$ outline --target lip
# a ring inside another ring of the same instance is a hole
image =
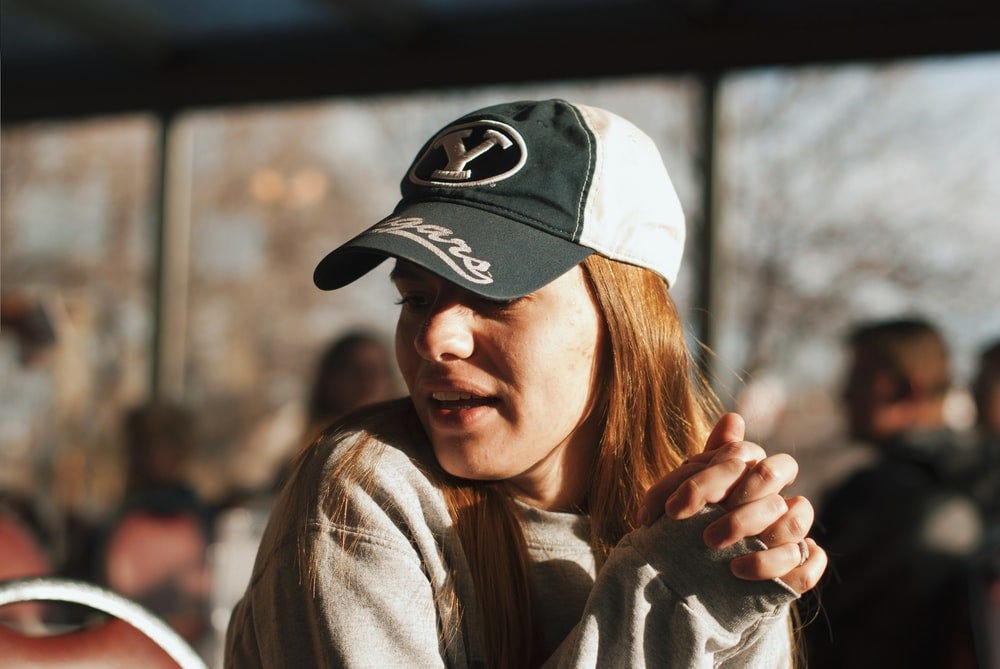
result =
[[[429,428],[444,431],[467,431],[496,411],[501,401],[497,396],[478,385],[464,381],[452,380],[438,380],[423,384],[419,387],[418,394],[425,409]]]

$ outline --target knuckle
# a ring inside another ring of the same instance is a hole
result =
[[[764,460],[753,468],[752,476],[765,486],[769,487],[780,482],[780,472],[776,470],[772,464],[766,460]]]
[[[763,571],[766,567],[767,559],[766,561],[765,551],[756,551],[746,555],[742,558],[745,562],[745,567],[749,570],[759,573]]]
[[[786,531],[789,537],[797,538],[804,537],[808,532],[810,525],[803,522],[803,520],[792,514],[786,521]]]
[[[771,516],[782,516],[788,511],[788,507],[784,499],[779,495],[776,494],[769,496],[766,500],[767,509]]]
[[[728,536],[735,536],[740,537],[745,536],[747,527],[744,519],[737,513],[729,513],[720,520],[720,526],[724,528]]]
[[[717,463],[735,459],[742,460],[740,456],[741,451],[740,446],[741,442],[732,442],[724,445],[715,451],[713,455],[712,461]]]
[[[722,463],[726,469],[727,473],[732,476],[741,476],[746,469],[746,463],[740,459],[732,458],[734,459],[729,459]]]
[[[700,498],[700,496],[704,494],[704,486],[697,476],[694,476],[686,480],[678,489],[677,494],[683,499],[689,502],[692,500]]]

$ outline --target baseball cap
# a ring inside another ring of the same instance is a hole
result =
[[[423,146],[401,183],[402,198],[392,214],[326,255],[314,270],[314,282],[320,289],[333,290],[358,279],[389,257],[405,259],[476,294],[492,299],[509,300],[528,294],[554,280],[593,253],[653,270],[673,286],[679,269],[685,237],[684,216],[677,196],[654,142],[630,122],[606,110],[559,100],[509,102],[474,111],[446,126]]]

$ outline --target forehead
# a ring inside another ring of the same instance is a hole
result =
[[[394,266],[390,274],[390,279],[394,281],[401,280],[436,280],[443,281],[443,279],[411,262],[401,259],[396,259]]]
[[[479,297],[478,295],[458,284],[443,278],[409,261],[401,259],[396,259],[395,264],[390,273],[390,280],[395,283],[418,284],[424,287],[432,287],[436,289],[448,289],[449,292],[454,291],[459,294],[471,297]]]

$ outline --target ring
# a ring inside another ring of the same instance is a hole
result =
[[[805,539],[798,542],[798,546],[800,553],[800,557],[799,566],[804,565],[810,556],[810,549],[808,544]]]

